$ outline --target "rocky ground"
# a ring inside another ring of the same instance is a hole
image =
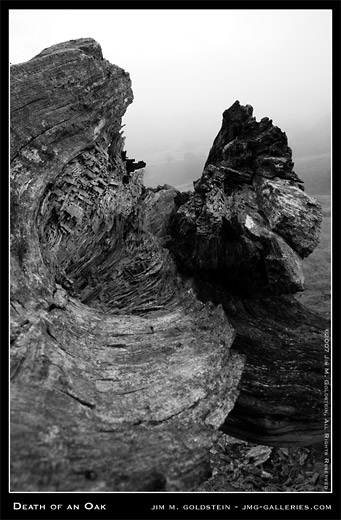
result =
[[[237,439],[227,435],[221,434],[217,442],[211,450],[211,457],[212,477],[196,489],[197,492],[302,492],[310,491],[319,492],[326,491],[324,479],[324,457],[322,444],[306,447],[296,447],[282,448],[258,445]]]

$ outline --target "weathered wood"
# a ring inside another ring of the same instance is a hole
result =
[[[234,405],[243,364],[242,356],[230,352],[233,333],[221,306],[205,305],[196,299],[189,283],[182,281],[167,248],[169,220],[177,208],[178,192],[172,188],[144,191],[140,172],[129,172],[129,182],[123,182],[127,172],[122,154],[121,117],[132,98],[129,75],[102,59],[95,41],[81,40],[54,47],[29,62],[12,67],[12,192],[11,381],[11,487],[13,491],[76,491],[179,490],[192,489],[210,474],[209,453],[217,430]]]
[[[197,295],[204,301],[211,301],[222,304],[230,322],[236,332],[232,350],[245,356],[246,361],[239,387],[239,396],[235,405],[221,429],[226,433],[251,442],[273,446],[301,446],[321,443],[324,434],[330,431],[330,395],[325,402],[325,383],[330,384],[330,361],[325,365],[326,360],[323,352],[325,333],[329,328],[328,320],[306,309],[291,295],[279,296],[256,299],[244,299],[231,295],[220,287],[197,280]]]
[[[284,296],[304,289],[302,258],[310,254],[317,245],[322,215],[320,203],[304,192],[302,183],[293,170],[293,163],[286,135],[266,117],[258,123],[252,115],[252,106],[241,106],[238,101],[223,113],[223,123],[210,152],[201,178],[196,182],[193,196],[179,208],[172,221],[173,253],[181,270],[195,279],[197,295],[202,300],[222,304],[230,322],[236,331],[236,337],[232,348],[245,356],[246,362],[239,388],[240,394],[233,410],[226,420],[223,431],[257,443],[275,445],[308,445],[322,440],[329,414],[330,401],[325,407],[324,396],[325,379],[324,332],[329,326],[328,321],[299,305],[293,296]]]
[[[240,394],[235,407],[227,418],[222,428],[224,432],[256,443],[274,446],[301,446],[322,443],[323,435],[330,433],[330,360],[327,364],[327,374],[323,350],[325,334],[330,325],[326,319],[310,312],[290,296],[279,296],[256,301],[242,301],[242,309],[227,310],[227,317],[237,332],[233,347],[236,352],[245,353],[247,360],[239,388]],[[326,394],[326,380],[328,385]]]
[[[13,490],[178,490],[191,488],[209,475],[208,449],[213,442],[215,429],[220,426],[233,406],[236,395],[236,386],[242,367],[240,356],[229,351],[232,334],[222,308],[202,304],[185,291],[181,301],[166,310],[152,312],[146,317],[126,315],[111,316],[71,300],[61,309],[60,302],[50,311],[26,312],[14,301],[20,320],[27,316],[24,323],[18,324],[17,335],[12,348],[12,417],[11,470]],[[212,321],[217,325],[212,331]]]
[[[27,63],[13,66],[11,82],[11,427],[11,491],[173,491],[193,489],[210,474],[209,451],[219,428],[247,439],[276,444],[315,442],[321,435],[321,368],[323,361],[323,320],[297,305],[291,296],[280,296],[303,288],[301,259],[316,246],[321,211],[316,202],[304,193],[292,168],[291,153],[283,133],[266,120],[256,124],[249,109],[236,104],[224,114],[225,122],[193,195],[181,194],[169,185],[156,189],[144,189],[141,171],[127,167],[120,121],[133,96],[128,73],[104,60],[99,45],[89,38],[52,46]]]

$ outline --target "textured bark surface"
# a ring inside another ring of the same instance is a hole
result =
[[[172,222],[172,231],[174,239],[174,254],[182,270],[195,278],[196,294],[201,300],[222,304],[228,318],[236,333],[233,350],[246,355],[246,364],[239,387],[240,393],[236,405],[226,420],[222,431],[254,442],[273,445],[307,445],[321,440],[328,412],[324,406],[324,331],[329,325],[328,321],[304,308],[292,296],[286,295],[304,289],[302,259],[313,251],[317,244],[322,217],[321,204],[303,191],[302,183],[293,170],[293,163],[286,135],[266,117],[258,123],[252,115],[252,106],[241,106],[237,100],[223,115],[222,127],[213,144],[201,178],[195,183],[193,196],[176,213]]]
[[[122,115],[132,98],[129,75],[103,59],[98,44],[91,40],[81,40],[51,47],[29,62],[12,67],[12,124],[11,215],[12,250],[11,415],[11,478],[13,490],[107,490],[190,490],[209,475],[209,450],[217,430],[233,407],[243,364],[243,357],[230,351],[233,333],[221,306],[205,305],[195,298],[190,283],[180,278],[166,245],[169,240],[168,223],[182,198],[175,189],[145,190],[142,183],[141,164],[128,159],[120,131]]]
[[[175,216],[173,224],[174,253],[183,270],[192,273],[198,273],[208,279],[219,278],[220,284],[225,285],[228,291],[244,297],[252,297],[295,292],[303,289],[302,257],[309,255],[317,245],[322,215],[321,204],[303,191],[300,181],[292,168],[291,151],[287,144],[287,136],[266,117],[258,123],[252,115],[252,106],[241,106],[238,101],[223,113],[222,127],[214,142],[201,177],[195,184],[194,194],[188,202],[181,207]]]
[[[236,104],[224,113],[223,127],[214,143],[201,179],[196,184],[194,195],[182,194],[170,186],[150,190],[143,187],[141,168],[145,163],[127,158],[120,120],[133,97],[128,73],[104,60],[99,44],[89,38],[52,46],[30,61],[11,67],[11,491],[189,491],[209,476],[209,451],[219,427],[243,438],[271,444],[311,443],[322,436],[321,422],[324,321],[300,307],[291,296],[280,296],[303,288],[301,258],[312,251],[317,242],[321,211],[316,201],[305,194],[293,170],[285,135],[268,121],[254,122],[251,108]]]
[[[227,418],[222,428],[224,432],[239,438],[263,445],[278,446],[306,446],[316,443],[321,443],[324,433],[329,431],[330,412],[324,400],[325,381],[330,381],[330,372],[325,372],[323,348],[324,332],[330,325],[326,319],[311,312],[304,307],[291,295],[251,299],[244,299],[228,294],[218,286],[198,281],[198,295],[204,301],[208,300],[223,304],[227,316],[236,333],[232,349],[246,356],[246,362],[239,388],[240,393],[235,406]]]

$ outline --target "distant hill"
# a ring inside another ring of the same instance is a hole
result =
[[[324,153],[317,155],[312,155],[294,158],[295,165],[294,169],[297,174],[304,182],[305,191],[309,194],[314,195],[327,195],[331,193],[331,157],[330,153]]]
[[[331,137],[331,118],[330,113],[316,120],[314,124],[306,125],[303,122],[300,126],[283,128],[281,129],[286,132],[288,139],[289,146],[291,147],[294,157],[301,157],[327,153],[330,149]]]
[[[181,151],[172,151],[168,153],[164,153],[164,157],[162,161],[158,156],[153,157],[149,155],[149,163],[146,159],[147,165],[145,169],[144,182],[146,186],[154,187],[160,184],[166,183],[171,185],[177,187],[183,184],[190,183],[192,190],[193,181],[201,177],[201,176],[209,150],[209,146],[206,153],[202,153],[200,149],[194,152],[192,151],[185,152]]]
[[[303,266],[305,277],[305,288],[304,292],[298,293],[295,296],[300,302],[316,312],[320,313],[329,319],[331,311],[331,199],[330,195],[322,195],[315,197],[321,202],[323,210],[323,218],[321,228],[320,240],[318,245],[311,255],[304,259]]]

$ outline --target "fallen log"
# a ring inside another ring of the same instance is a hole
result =
[[[288,179],[249,175],[249,166],[219,162],[221,141],[190,197],[168,186],[149,190],[143,186],[141,170],[127,171],[120,120],[133,97],[128,73],[103,59],[100,47],[93,39],[80,39],[50,47],[31,60],[11,67],[11,486],[11,491],[180,491],[193,489],[210,475],[209,452],[219,428],[245,438],[277,444],[314,442],[320,438],[320,380],[323,322],[280,294],[303,289],[300,255],[307,255],[316,245],[321,212],[316,202],[299,189],[289,161],[269,167],[265,157],[259,162],[261,171],[284,171]],[[282,135],[270,127],[262,145],[264,154],[275,153]],[[289,226],[280,219],[283,196],[298,210]],[[301,351],[307,362],[297,363],[298,337],[306,339]],[[287,391],[275,390],[280,366]],[[296,383],[301,380],[305,373],[305,402]],[[234,119],[248,120],[238,103]],[[272,301],[280,306],[268,325]],[[285,422],[276,430],[273,418],[279,414]],[[284,342],[273,342],[278,326]],[[300,413],[307,402],[312,405],[308,415]],[[292,325],[294,308],[297,316],[295,331]],[[267,191],[272,190],[272,201],[269,206]]]

